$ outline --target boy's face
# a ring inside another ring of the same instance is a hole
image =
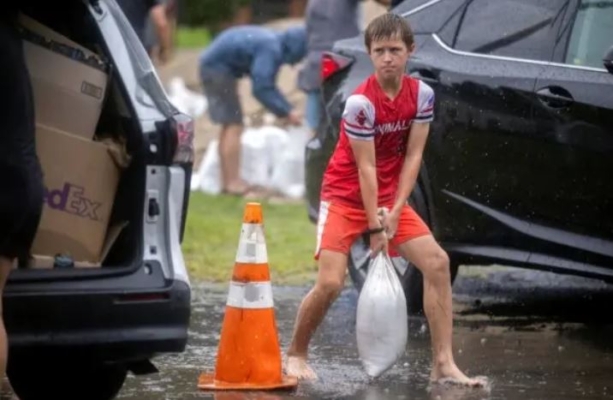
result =
[[[376,74],[381,78],[386,79],[396,79],[404,74],[407,62],[414,49],[414,45],[408,48],[399,36],[384,39],[372,40],[370,48],[370,57],[373,63]]]

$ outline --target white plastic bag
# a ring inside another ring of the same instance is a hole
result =
[[[173,77],[170,81],[168,87],[168,96],[171,103],[180,111],[191,116],[193,118],[198,118],[208,109],[208,103],[205,97],[201,94],[192,91],[187,88],[184,80],[180,77]]]
[[[210,142],[208,146],[205,154],[198,168],[197,173],[192,176],[191,185],[191,190],[194,191],[203,191],[202,192],[215,195],[221,193],[221,183],[219,178],[220,174],[220,169],[218,151],[218,141],[215,139]]]
[[[357,307],[356,335],[359,355],[366,372],[372,378],[378,377],[392,367],[405,352],[408,334],[408,324],[406,298],[401,284],[391,260],[386,253],[380,252],[371,263],[367,276],[359,297]]]
[[[303,197],[305,190],[305,181],[304,164],[305,148],[310,137],[310,129],[304,124],[299,127],[289,127],[287,131],[287,142],[284,148],[275,154],[275,158],[271,180],[271,187],[274,189],[291,198],[299,198]]]
[[[267,153],[266,143],[266,139],[259,128],[248,127],[243,132],[241,138],[241,147],[240,176],[244,181],[252,185],[258,185],[264,187],[268,184],[270,157]]]
[[[262,187],[270,188],[271,184],[271,177],[275,162],[275,157],[283,152],[288,142],[288,136],[285,130],[272,126],[263,126],[259,128],[249,128],[244,131],[241,139],[242,143],[241,176],[245,181],[253,185],[258,185]]]

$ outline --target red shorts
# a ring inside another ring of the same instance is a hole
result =
[[[321,250],[328,250],[348,254],[351,247],[355,240],[368,229],[368,225],[365,210],[352,208],[329,202],[321,201],[317,231],[317,246],[314,259],[318,259]],[[418,237],[431,234],[430,230],[420,217],[410,206],[406,205],[402,209],[396,233],[390,241],[390,250],[401,244]]]

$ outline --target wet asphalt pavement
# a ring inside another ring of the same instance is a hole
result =
[[[221,323],[226,297],[226,287],[203,285],[194,288],[192,323],[189,346],[184,354],[157,359],[159,374],[140,377],[130,376],[118,399],[128,400],[156,400],[193,399],[237,400],[248,399],[273,400],[286,398],[307,399],[357,399],[372,400],[395,399],[470,400],[493,399],[519,400],[538,399],[613,399],[613,287],[597,281],[515,269],[464,267],[454,286],[455,313],[454,348],[458,365],[469,375],[487,375],[493,383],[490,391],[442,388],[428,388],[430,356],[429,338],[424,319],[411,318],[407,351],[399,363],[376,382],[368,383],[358,358],[355,337],[355,317],[357,294],[353,288],[347,288],[331,310],[312,342],[312,364],[321,379],[316,383],[301,383],[294,393],[221,393],[199,392],[196,387],[199,373],[214,367]],[[288,344],[297,307],[308,288],[276,287],[274,291],[277,320],[283,351]]]

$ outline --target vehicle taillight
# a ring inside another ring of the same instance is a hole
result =
[[[194,120],[186,114],[179,114],[173,117],[174,122],[173,127],[176,135],[175,150],[173,158],[173,163],[193,163],[195,158],[194,141],[195,129]]]
[[[323,52],[321,60],[321,77],[323,81],[324,81],[336,73],[344,69],[349,66],[353,61],[349,58],[335,53],[329,52]]]
[[[322,80],[326,80],[331,75],[338,71],[339,67],[338,63],[333,59],[331,55],[327,54],[322,55],[321,70],[321,76]]]

